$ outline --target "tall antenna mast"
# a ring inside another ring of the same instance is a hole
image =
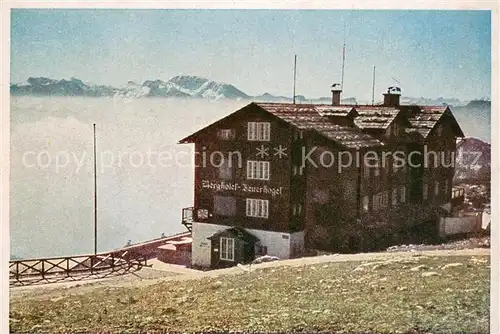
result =
[[[400,81],[393,77],[391,77],[400,87],[401,85]]]
[[[374,64],[373,69],[373,76],[372,91],[372,105],[374,105],[374,98],[375,82],[375,71],[376,67]]]
[[[297,59],[297,55],[295,55],[294,60],[294,71],[293,88],[293,104],[295,104],[296,94],[296,67]]]
[[[342,61],[341,80],[341,89],[344,90],[344,76],[345,62],[346,44],[346,22],[344,22],[344,39],[343,48]]]
[[[98,219],[97,214],[97,171],[96,150],[96,125],[97,124],[93,123],[93,147],[94,169],[94,255],[97,254],[97,243],[98,245],[97,236],[98,231],[97,228]]]

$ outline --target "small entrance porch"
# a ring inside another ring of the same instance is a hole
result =
[[[248,263],[254,260],[256,255],[256,246],[258,246],[259,240],[257,237],[240,227],[232,227],[218,232],[207,238],[211,243],[211,268],[222,268],[231,267],[239,263]]]

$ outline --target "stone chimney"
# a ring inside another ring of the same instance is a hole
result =
[[[341,96],[342,90],[341,85],[337,83],[336,83],[331,86],[332,98],[332,105],[335,106],[341,105],[340,104],[341,100]]]
[[[384,93],[384,106],[391,106],[396,107],[400,105],[400,102],[401,90],[399,87],[391,86],[390,88],[389,86],[387,93]]]

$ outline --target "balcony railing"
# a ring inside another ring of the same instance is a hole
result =
[[[464,188],[460,187],[453,187],[451,197],[451,202],[453,207],[458,206],[464,203],[465,196],[464,195]]]
[[[458,187],[454,187],[452,191],[452,199],[455,198],[459,197],[463,197],[464,195],[464,188]]]
[[[194,219],[194,207],[188,207],[182,209],[182,218],[181,222],[187,229],[190,233],[192,230],[192,223]]]

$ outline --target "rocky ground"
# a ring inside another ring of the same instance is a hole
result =
[[[338,333],[489,333],[489,249],[475,249],[341,254],[277,261],[205,272],[178,272],[172,276],[144,278],[126,282],[123,277],[96,284],[59,288],[48,291],[45,286],[11,289],[10,322],[12,332],[104,332],[136,333],[140,330],[153,332],[170,331],[195,332],[225,331],[246,332],[322,332],[326,330]]]
[[[486,248],[490,248],[490,236],[482,235],[477,235],[466,238],[457,240],[452,240],[439,244],[416,244],[400,245],[392,246],[387,249],[388,252],[420,251],[429,250],[458,250],[465,249]]]

